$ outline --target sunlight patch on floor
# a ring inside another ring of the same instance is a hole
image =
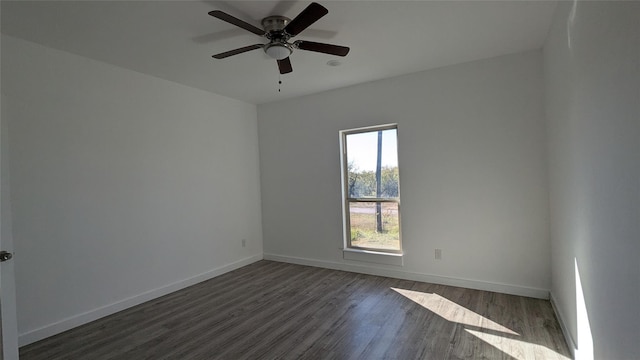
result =
[[[508,355],[518,360],[537,359],[549,359],[568,360],[571,359],[550,349],[542,345],[531,343],[508,337],[496,335],[468,329],[465,329],[466,332],[493,346]]]
[[[499,324],[437,294],[409,290],[397,288],[390,288],[397,292],[443,318],[449,321],[467,325],[505,333],[518,336],[519,334],[506,327]]]

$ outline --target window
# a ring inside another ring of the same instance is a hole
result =
[[[341,131],[343,200],[344,227],[345,245],[347,249],[355,249],[368,250],[391,253],[401,253],[399,169],[397,151],[397,127],[396,124]]]

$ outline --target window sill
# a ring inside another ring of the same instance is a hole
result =
[[[343,259],[348,260],[368,262],[372,263],[388,265],[403,266],[403,254],[399,253],[391,253],[372,251],[368,250],[350,249],[343,249]]]

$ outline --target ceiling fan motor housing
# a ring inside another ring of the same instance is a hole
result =
[[[289,18],[282,16],[270,16],[263,19],[261,23],[266,33],[269,34],[273,32],[282,32],[286,26],[291,20]]]
[[[293,50],[290,44],[286,43],[291,36],[284,31],[285,26],[290,22],[289,18],[282,16],[270,16],[263,19],[261,23],[266,33],[265,35],[270,41],[270,43],[264,46],[264,50],[267,55],[277,60],[281,60],[286,58],[291,54]]]

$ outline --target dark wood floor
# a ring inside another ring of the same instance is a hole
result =
[[[267,261],[256,263],[22,348],[19,353],[22,360],[89,359],[407,359],[564,359],[570,356],[549,301],[467,289]]]

